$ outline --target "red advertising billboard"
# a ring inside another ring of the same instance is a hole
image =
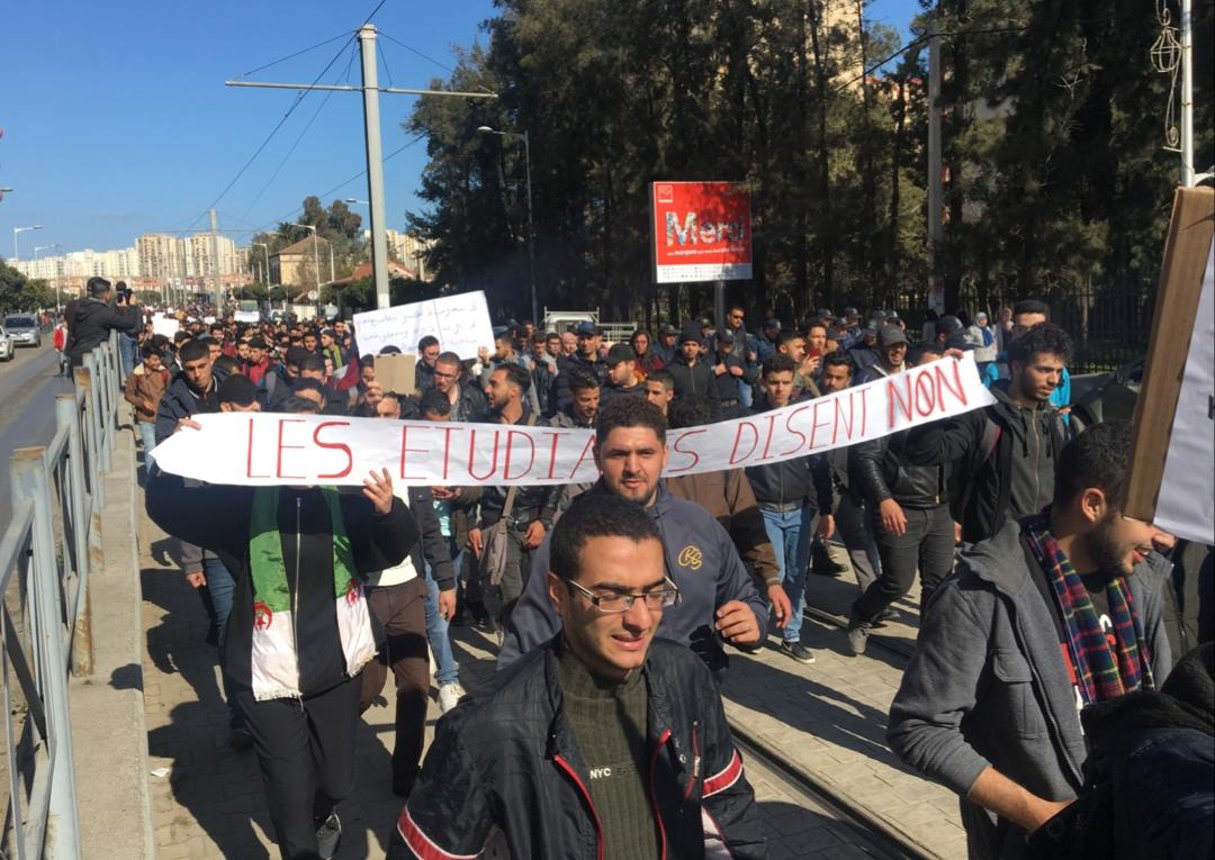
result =
[[[751,279],[752,273],[751,219],[749,193],[744,184],[728,182],[656,182],[651,184],[652,246],[655,283],[663,283]]]

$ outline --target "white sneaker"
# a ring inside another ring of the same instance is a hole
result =
[[[466,693],[463,687],[457,682],[452,682],[439,686],[438,700],[441,713],[445,714],[454,708]]]

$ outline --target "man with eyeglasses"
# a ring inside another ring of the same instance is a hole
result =
[[[656,406],[638,398],[620,398],[599,408],[593,456],[602,476],[597,484],[582,497],[599,501],[616,495],[640,504],[655,521],[662,535],[667,574],[682,592],[683,601],[664,616],[662,636],[690,647],[715,673],[723,673],[727,664],[723,643],[749,649],[761,641],[768,624],[769,610],[742,562],[729,534],[708,511],[695,503],[676,498],[661,486],[661,476],[667,461],[666,420]],[[550,568],[550,544],[547,539],[533,553],[530,574],[509,618],[498,662],[500,671],[548,641],[560,628],[560,618],[547,597],[544,576]]]
[[[486,420],[488,409],[485,396],[472,381],[461,383],[463,368],[460,357],[455,352],[442,352],[436,360],[433,375],[434,388],[448,397],[451,407],[451,421],[481,422]]]
[[[440,722],[418,783],[398,821],[387,855],[391,858],[503,855],[532,858],[643,858],[708,856],[765,857],[767,851],[751,790],[707,669],[686,649],[654,637],[665,614],[680,607],[681,592],[666,574],[664,542],[659,521],[626,497],[608,495],[575,503],[554,528],[546,570],[535,576],[562,625],[554,635],[482,689],[467,697]]]

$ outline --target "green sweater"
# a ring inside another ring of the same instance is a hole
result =
[[[641,671],[634,672],[624,683],[606,682],[595,677],[563,642],[558,659],[558,678],[563,694],[565,716],[569,720],[590,776],[589,790],[603,829],[604,857],[613,860],[640,860],[659,857],[657,827],[648,793],[647,691]]]

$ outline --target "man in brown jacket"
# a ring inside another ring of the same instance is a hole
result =
[[[151,342],[142,348],[142,361],[127,379],[124,394],[126,400],[133,405],[138,430],[142,443],[145,459],[156,445],[155,424],[158,408],[170,378],[170,372],[164,364],[162,352]]]

